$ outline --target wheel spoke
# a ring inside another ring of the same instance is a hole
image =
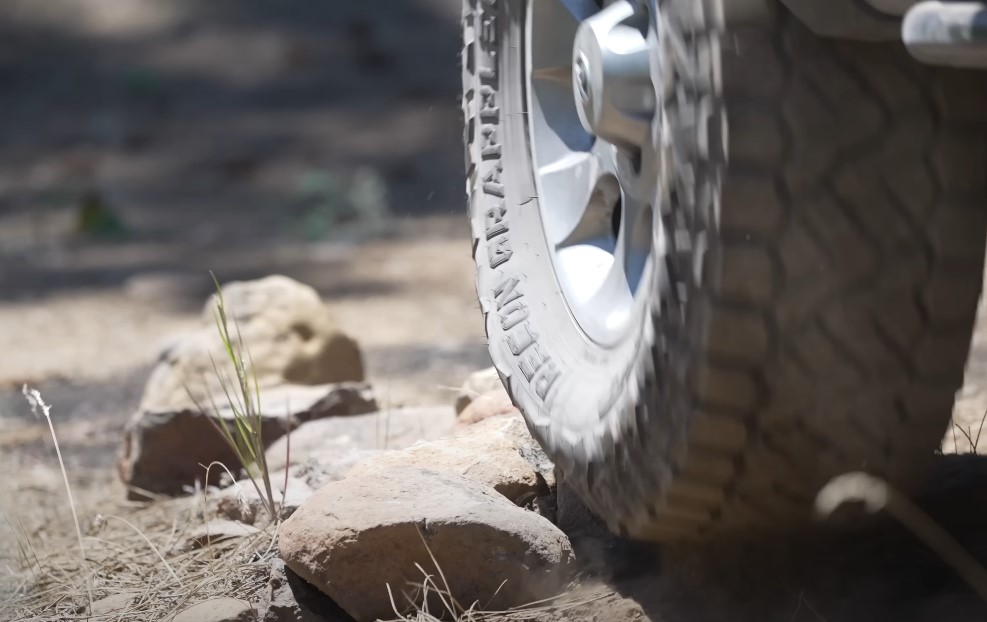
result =
[[[616,147],[604,140],[596,139],[593,144],[590,151],[597,161],[599,167],[601,172],[616,175],[618,174],[617,165],[617,158],[618,156]]]
[[[554,84],[561,88],[571,91],[572,87],[572,64],[567,64],[532,69],[532,79],[536,82],[542,82]]]
[[[597,330],[611,331],[622,324],[626,319],[633,305],[633,295],[628,280],[623,259],[626,254],[624,240],[618,238],[616,246],[609,269],[594,293],[582,303],[587,309],[591,310],[593,321],[599,324]]]
[[[571,152],[559,159],[539,169],[542,192],[550,199],[542,201],[549,226],[550,243],[554,246],[561,247],[587,243],[607,237],[611,230],[611,208],[619,201],[619,185],[614,177],[606,175],[610,172],[605,162],[592,152]]]
[[[657,37],[648,28],[648,15],[642,5],[626,0],[602,3],[598,0],[535,0],[528,4],[526,42],[527,97],[529,105],[526,117],[540,213],[558,281],[573,314],[589,338],[611,345],[625,327],[650,255],[653,238],[652,215],[660,161],[654,156],[652,119],[656,105],[648,44],[658,45]]]
[[[580,22],[600,10],[593,0],[539,0],[532,5],[532,19],[543,27],[533,34],[531,45],[531,61],[532,77],[536,79],[541,71],[550,70],[546,75],[560,75],[566,71],[571,73],[572,55],[572,45]]]
[[[630,196],[625,193],[621,206],[620,227],[617,248],[621,253],[617,256],[622,265],[628,283],[634,288],[642,275],[653,245],[653,209],[649,200]]]

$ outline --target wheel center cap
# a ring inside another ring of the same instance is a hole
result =
[[[582,106],[580,107],[585,107],[591,105],[591,97],[590,72],[586,58],[583,54],[578,54],[576,59],[573,73],[574,79],[574,84],[578,99]]]
[[[656,109],[655,89],[651,81],[650,58],[647,38],[648,14],[627,0],[618,0],[582,22],[578,28],[574,42],[572,68],[574,97],[580,121],[586,131],[616,145],[631,147],[641,145],[650,135],[650,121]]]

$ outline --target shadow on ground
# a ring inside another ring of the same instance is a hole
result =
[[[462,162],[457,95],[459,87],[458,3],[451,0],[391,0],[371,3],[244,0],[197,1],[113,0],[106,2],[9,0],[0,11],[0,187],[0,300],[15,300],[63,290],[116,287],[133,274],[226,268],[238,278],[303,269],[299,262],[272,256],[269,249],[332,238],[360,239],[344,221],[361,218],[341,208],[343,189],[360,170],[383,182],[390,213],[398,218],[460,211],[463,205]]]
[[[780,537],[739,545],[663,551],[644,560],[639,554],[631,566],[617,564],[613,584],[623,597],[639,605],[645,614],[654,622],[733,622],[737,621],[780,622],[970,622],[987,620],[987,606],[944,561],[899,524],[879,517],[872,526],[848,535],[821,533],[799,539]],[[942,456],[926,494],[919,500],[922,507],[982,564],[987,564],[987,457]],[[626,565],[627,555],[619,559]]]

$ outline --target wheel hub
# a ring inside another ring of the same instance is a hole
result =
[[[654,244],[654,212],[658,197],[658,172],[661,161],[660,102],[655,84],[661,80],[656,4],[648,0],[614,0],[601,9],[595,0],[537,0],[529,3],[527,26],[527,65],[528,127],[541,215],[558,283],[575,320],[590,339],[606,347],[622,339]]]
[[[650,138],[650,123],[656,108],[655,90],[652,83],[649,49],[646,38],[648,25],[647,16],[628,1],[619,1],[580,23],[575,38],[573,56],[574,93],[580,121],[587,132],[614,144],[626,147],[637,147]]]

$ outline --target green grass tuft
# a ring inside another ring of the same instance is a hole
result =
[[[230,329],[230,321],[221,287],[214,274],[210,273],[216,289],[216,302],[215,323],[228,361],[232,367],[235,380],[231,380],[216,361],[212,360],[213,369],[232,415],[232,422],[222,415],[213,396],[209,395],[210,409],[203,408],[189,392],[199,409],[209,415],[209,419],[233,451],[257,492],[272,520],[279,520],[280,512],[266,459],[259,385],[249,350],[244,346],[237,321],[233,319],[235,338]]]

